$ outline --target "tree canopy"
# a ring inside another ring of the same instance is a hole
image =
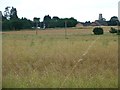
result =
[[[23,17],[21,18],[19,18],[17,14],[17,10],[16,8],[7,6],[5,9],[4,14],[3,16],[2,14],[2,28],[4,31],[7,30],[13,30],[28,29],[32,29],[32,27],[37,28],[37,27],[46,28],[61,28],[65,27],[65,23],[66,21],[66,26],[69,27],[75,27],[78,22],[75,18],[74,20],[74,17],[68,18],[59,18],[58,16],[54,16],[52,17],[49,15],[45,15],[42,22],[41,20],[40,22],[40,18],[38,17],[34,17],[33,20],[34,21],[32,21],[28,19]],[[118,17],[114,16],[112,17],[111,17],[109,21],[105,21],[107,22],[109,26],[115,26],[119,24],[119,22]],[[90,25],[91,24],[90,21],[88,22],[83,23],[86,25]]]

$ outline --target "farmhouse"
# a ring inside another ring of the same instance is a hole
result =
[[[79,28],[84,26],[83,25],[83,24],[79,22],[80,23],[77,23],[75,27]]]

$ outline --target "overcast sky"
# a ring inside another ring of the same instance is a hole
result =
[[[86,21],[93,21],[98,19],[99,12],[100,13],[102,13],[104,18],[106,18],[106,20],[108,20],[113,16],[118,16],[118,4],[119,0],[0,0],[0,11],[4,11],[6,6],[12,6],[16,8],[17,8],[19,18],[23,17],[27,17],[27,18],[32,20],[35,17],[40,17],[42,22],[44,16],[49,14],[51,17],[56,16],[60,17],[61,18],[67,17],[68,18],[73,17],[79,21],[83,22]]]

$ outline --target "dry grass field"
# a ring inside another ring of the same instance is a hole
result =
[[[65,30],[63,29],[56,29],[38,30],[38,35],[35,35],[35,30],[25,30],[19,31],[3,32],[3,37],[2,35],[3,41],[2,47],[3,61],[2,72],[3,76],[2,87],[5,88],[117,88],[118,86],[118,36],[115,34],[111,34],[107,31],[111,28],[109,27],[103,27],[105,32],[104,35],[93,35],[92,32],[93,27],[87,27],[83,28],[68,28],[67,31],[67,39],[65,39],[64,34]]]

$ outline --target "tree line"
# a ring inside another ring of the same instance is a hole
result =
[[[67,27],[75,27],[75,26],[78,22],[77,20],[72,17],[70,18],[60,18],[57,16],[52,17],[48,15],[45,15],[42,22],[40,22],[40,18],[36,17],[33,18],[33,21],[30,20],[26,18],[19,18],[17,14],[17,9],[13,7],[12,8],[8,7],[6,7],[4,13],[4,15],[2,15],[2,29],[3,31],[8,30],[16,30],[27,29],[38,28],[38,27],[46,29],[44,28],[56,28],[60,27],[61,28],[65,27],[65,23],[67,23]],[[109,21],[105,21],[107,22],[109,26],[114,26],[118,25],[118,21],[119,21],[117,17],[113,16]]]
[[[4,15],[2,15],[2,30],[15,30],[26,29],[30,29],[32,26],[32,21],[26,18],[20,18],[22,19],[18,18],[17,11],[17,9],[13,7],[9,10],[10,7],[6,7],[4,13]]]
[[[13,7],[10,9],[10,7],[6,7],[4,13],[4,15],[2,15],[2,28],[4,31],[7,30],[16,30],[27,29],[38,28],[36,27],[45,28],[52,28],[61,27],[65,27],[65,22],[67,22],[67,27],[75,27],[75,26],[78,22],[77,20],[72,17],[70,18],[60,18],[56,16],[55,15],[52,19],[51,16],[47,15],[45,15],[43,20],[44,21],[40,22],[40,18],[36,17],[33,18],[33,21],[30,20],[26,18],[19,18],[17,14],[17,9]]]

